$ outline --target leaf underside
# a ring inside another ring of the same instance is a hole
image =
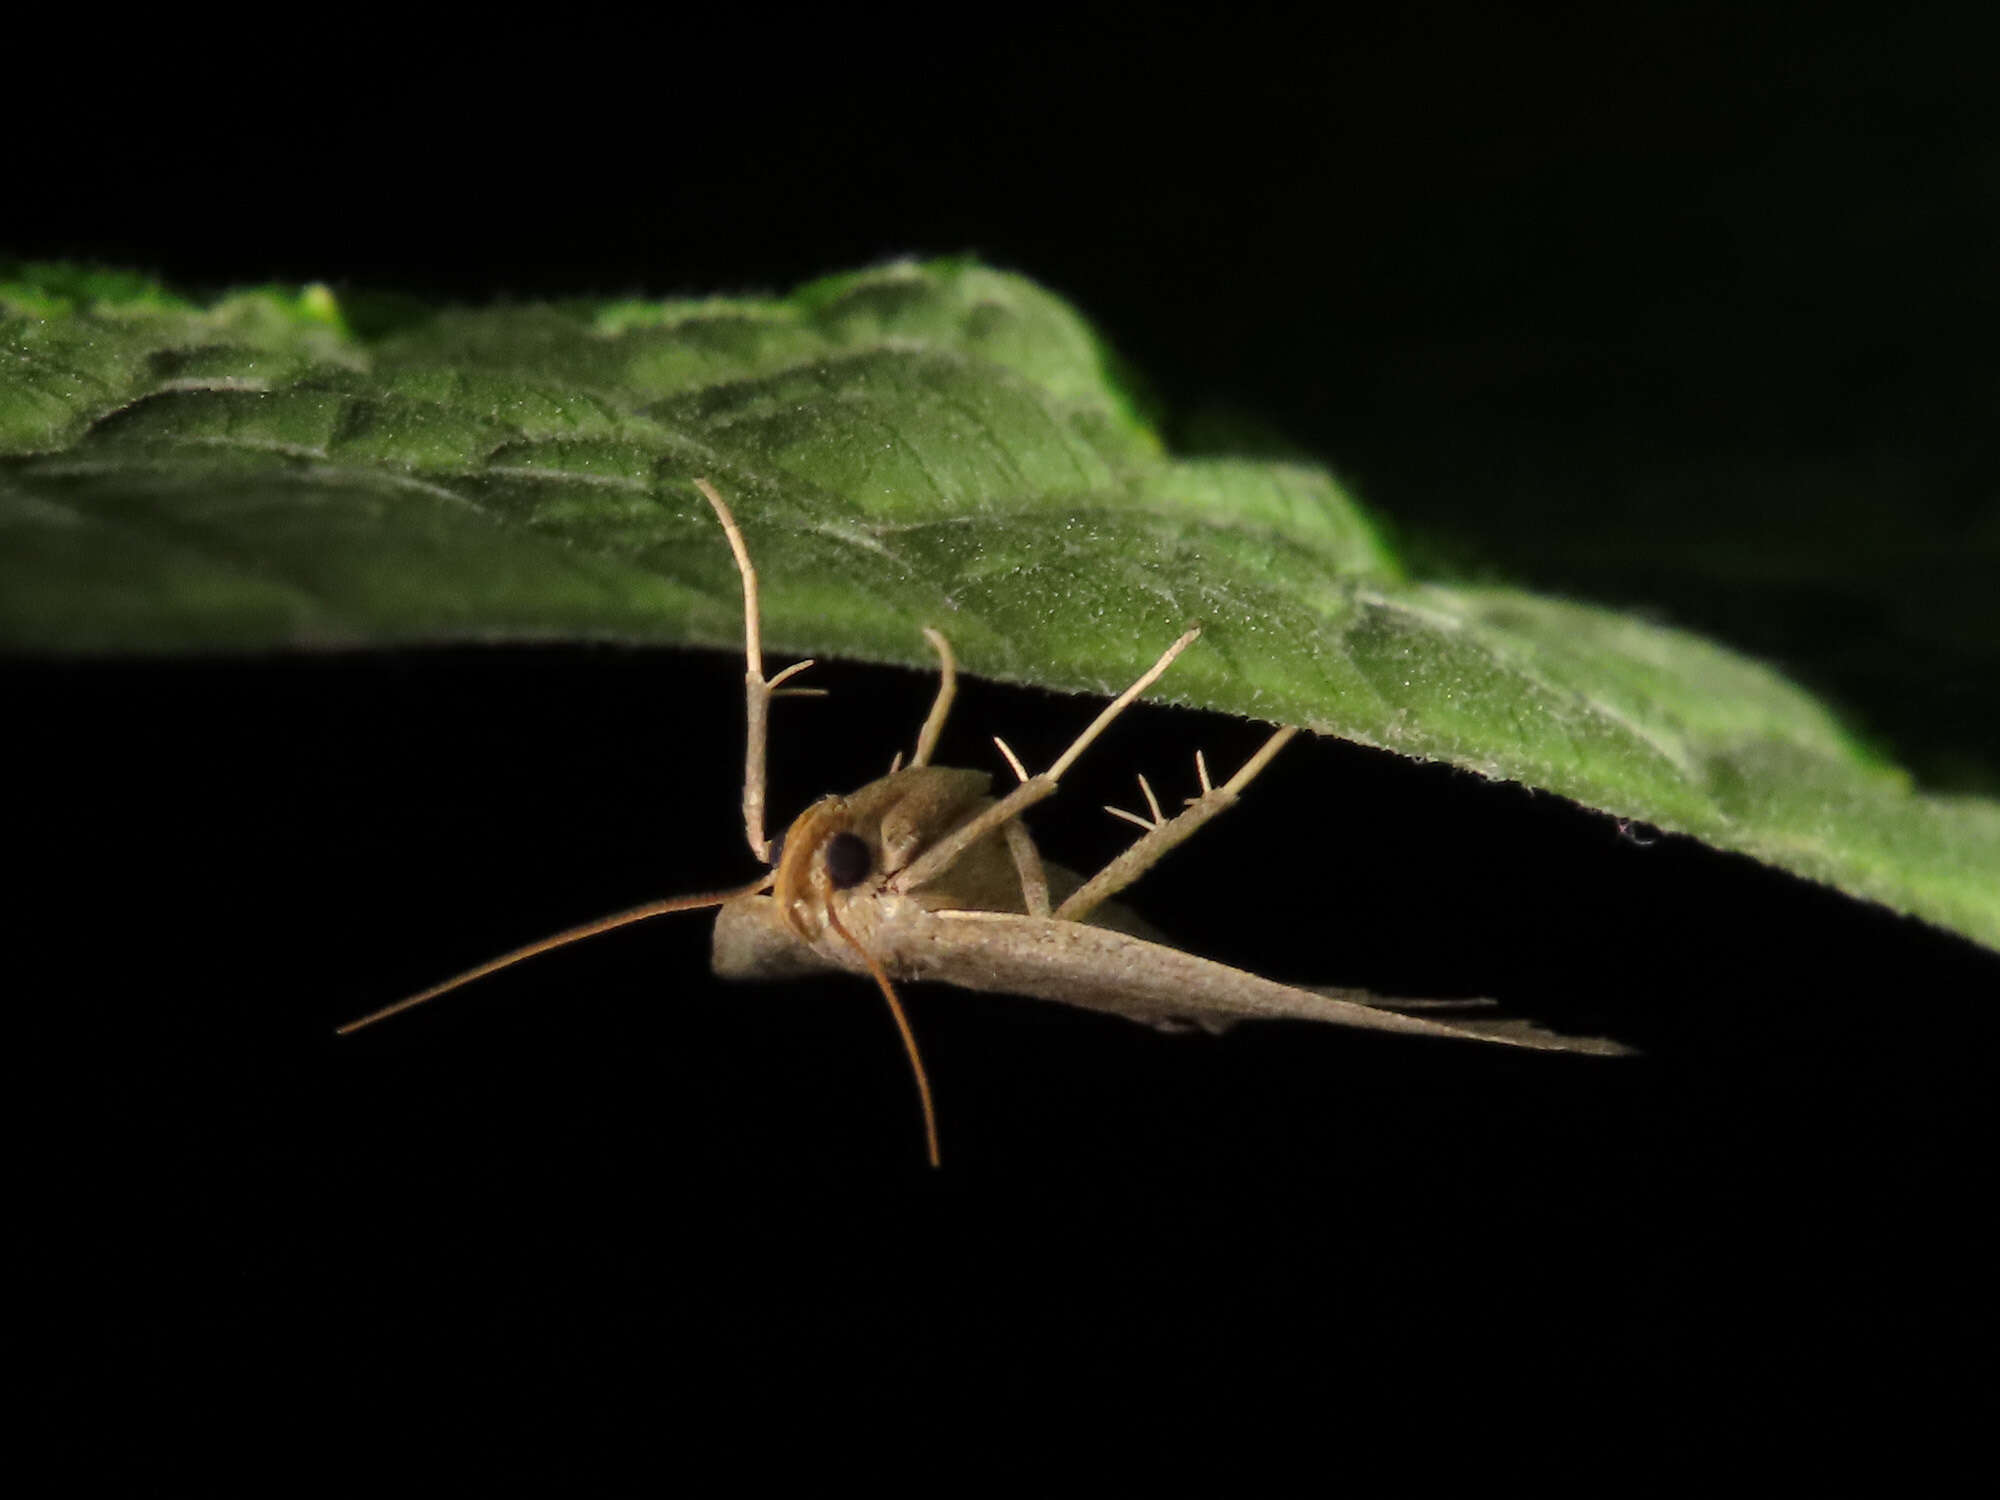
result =
[[[1089,694],[1119,690],[1192,620],[1205,632],[1151,696],[1323,732],[1532,786],[1767,862],[2000,948],[2000,804],[1924,793],[1860,746],[1827,708],[1770,669],[1701,638],[1604,609],[1507,588],[1412,578],[1361,507],[1323,470],[1301,464],[1170,457],[1094,332],[1064,303],[1026,280],[962,261],[894,265],[814,282],[784,298],[540,305],[464,310],[338,304],[323,288],[251,291],[199,306],[139,279],[40,267],[0,284],[0,646],[32,653],[183,653],[475,641],[581,640],[739,646],[738,582],[712,517],[688,480],[708,475],[733,503],[762,576],[771,649],[924,666],[923,625],[942,628],[971,672]]]

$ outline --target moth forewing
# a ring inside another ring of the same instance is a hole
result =
[[[1302,1020],[1362,1029],[1555,1050],[1622,1051],[1614,1043],[1554,1035],[1517,1022],[1449,1024],[1398,1013],[1393,1004],[1355,991],[1331,993],[1288,985],[1130,934],[1085,923],[1004,913],[949,911],[898,914],[877,929],[878,956],[899,978],[941,980],[963,988],[1033,997],[1123,1016],[1147,1024],[1217,1029],[1240,1020]]]

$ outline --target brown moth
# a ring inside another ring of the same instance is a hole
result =
[[[929,764],[955,695],[956,664],[947,640],[934,629],[923,632],[941,659],[940,684],[909,763],[848,795],[825,797],[802,813],[775,847],[764,835],[765,765],[770,703],[811,661],[764,676],[757,577],[733,513],[707,479],[693,481],[720,521],[740,572],[745,616],[747,732],[742,808],[748,846],[771,869],[747,885],[722,892],[669,898],[594,920],[510,952],[339,1028],[349,1033],[536,954],[668,912],[718,906],[711,967],[726,979],[774,979],[835,970],[873,979],[891,1008],[917,1084],[931,1164],[940,1161],[931,1087],[895,984],[923,980],[1071,1004],[1166,1028],[1219,1030],[1242,1019],[1286,1019],[1554,1050],[1615,1053],[1627,1050],[1603,1039],[1556,1035],[1522,1021],[1438,1019],[1403,1012],[1478,1010],[1491,1002],[1391,1000],[1354,990],[1319,990],[1284,984],[1173,948],[1111,899],[1223,810],[1298,731],[1283,726],[1227,782],[1215,787],[1198,752],[1200,794],[1169,818],[1141,775],[1150,818],[1106,808],[1146,830],[1126,851],[1087,881],[1042,860],[1020,815],[1057,791],[1059,780],[1097,736],[1199,636],[1190,628],[1144,674],[1105,708],[1046,771],[1032,776],[996,736],[1019,784],[996,799],[986,773]]]

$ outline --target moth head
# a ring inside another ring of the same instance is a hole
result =
[[[809,942],[818,937],[827,904],[837,892],[854,890],[882,873],[878,837],[858,828],[848,798],[835,796],[822,799],[796,819],[783,838],[774,878],[773,894],[781,919],[796,936]]]

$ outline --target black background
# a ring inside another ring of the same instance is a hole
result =
[[[731,989],[707,978],[705,917],[672,918],[536,964],[346,1042],[330,1026],[529,936],[655,895],[741,880],[739,664],[702,653],[494,649],[188,663],[13,663],[8,689],[31,774],[13,820],[44,907],[25,908],[29,1011],[82,1024],[34,1144],[66,1194],[51,1223],[78,1399],[314,1445],[329,1431],[408,1431],[502,1455],[581,1416],[603,1433],[679,1442],[736,1413],[955,1411],[975,1420],[1202,1410],[1295,1397],[1335,1436],[1376,1417],[1506,1413],[1567,1434],[1619,1414],[1669,1446],[1723,1414],[1764,1421],[1982,1394],[1964,1365],[1984,1336],[1993,955],[1818,888],[1519,789],[1330,742],[1290,748],[1237,812],[1149,879],[1144,906],[1192,947],[1274,975],[1416,994],[1482,993],[1638,1044],[1642,1059],[1607,1064],[1272,1026],[1206,1041],[940,989],[910,1001],[938,1092],[947,1170],[927,1172],[909,1082],[880,1000],[850,982]],[[145,267],[195,287],[274,278],[463,298],[770,289],[893,254],[974,251],[1069,294],[1155,383],[1171,428],[1191,444],[1260,429],[1338,466],[1423,555],[1655,611],[1784,660],[1941,786],[1992,785],[1991,635],[1959,539],[1990,536],[1995,135],[1969,10],[1915,10],[1891,25],[1671,8],[1592,23],[1449,7],[1310,26],[1281,13],[1057,23],[1019,11],[628,26],[583,20],[507,37],[275,32],[257,56],[162,45],[79,110],[81,198],[28,195],[13,248]],[[929,703],[920,676],[831,665],[831,701],[782,706],[772,798],[779,815],[879,774]],[[1142,706],[1037,821],[1052,854],[1086,866],[1122,841],[1095,805],[1249,753],[1254,727]],[[972,684],[945,759],[991,766],[988,733],[1044,760],[1089,716],[1088,703]],[[1928,542],[1856,593],[1885,517]]]

